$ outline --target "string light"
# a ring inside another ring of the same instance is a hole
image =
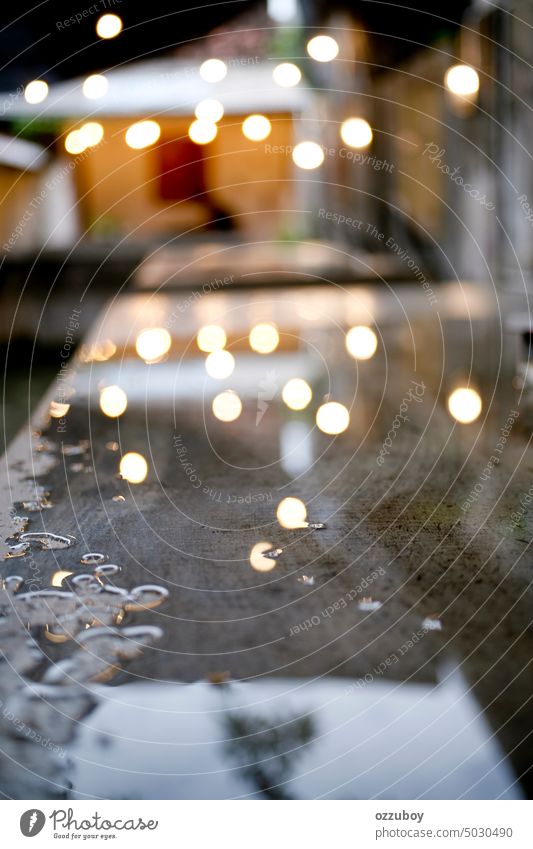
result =
[[[468,65],[461,64],[450,67],[445,74],[445,84],[449,91],[458,96],[470,96],[476,94],[479,90],[480,85],[478,73],[474,68]]]
[[[324,152],[320,145],[312,141],[303,141],[296,145],[292,154],[293,161],[297,167],[306,170],[313,170],[321,166],[324,161]]]
[[[207,82],[214,83],[219,82],[225,78],[228,70],[226,64],[221,60],[213,58],[203,62],[199,69],[199,74],[202,79]]]
[[[300,82],[302,75],[300,69],[294,63],[281,63],[274,68],[272,74],[274,82],[279,86],[287,88],[296,86]]]
[[[34,80],[27,84],[24,90],[24,97],[27,103],[32,104],[37,104],[45,100],[48,94],[49,88],[47,83],[42,80]]]
[[[97,20],[96,31],[98,36],[103,39],[110,39],[115,37],[122,31],[123,25],[121,18],[114,14],[105,14]]]
[[[84,82],[82,88],[83,95],[88,99],[97,99],[103,97],[107,92],[109,84],[108,79],[103,75],[95,74],[87,77]]]
[[[272,128],[269,119],[262,115],[255,114],[247,117],[242,124],[242,131],[245,137],[253,141],[259,141],[263,140],[269,136]]]
[[[125,139],[128,146],[133,149],[141,149],[153,145],[159,138],[161,133],[161,129],[158,123],[152,120],[144,120],[135,123],[130,126],[126,132]]]
[[[349,146],[355,148],[362,148],[366,147],[372,142],[373,136],[372,130],[368,122],[361,118],[349,118],[342,123],[340,133],[342,140]]]
[[[213,141],[216,137],[218,130],[216,124],[208,121],[200,120],[196,120],[191,123],[188,131],[188,135],[193,142],[200,145],[204,145]]]
[[[317,35],[310,40],[307,44],[307,52],[314,60],[322,63],[329,62],[336,58],[339,52],[339,46],[335,39],[327,35]]]

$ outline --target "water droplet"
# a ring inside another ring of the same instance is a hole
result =
[[[423,619],[422,624],[422,629],[429,631],[441,631],[443,626],[441,620],[436,616],[430,616]]]
[[[133,589],[130,595],[130,600],[126,605],[126,610],[130,611],[149,608],[153,608],[158,606],[168,598],[169,593],[165,588],[155,585],[143,585]]]
[[[306,523],[306,525],[309,529],[318,530],[325,529],[327,524],[323,523],[317,522],[315,523]]]
[[[126,501],[126,500],[125,496],[121,495],[116,495],[112,497],[112,500],[117,503],[121,503]]]
[[[97,565],[93,573],[97,576],[110,577],[117,574],[121,571],[121,566],[114,564]]]
[[[63,444],[61,449],[63,456],[75,456],[80,455],[88,451],[91,443],[87,440],[80,440],[80,442],[75,445]]]
[[[104,563],[107,559],[107,555],[97,552],[90,552],[85,554],[80,558],[80,562],[84,565],[96,565]]]
[[[382,602],[373,599],[369,597],[363,597],[357,604],[359,610],[366,612],[371,612],[377,610],[382,606]]]
[[[54,443],[47,439],[42,439],[37,443],[35,447],[35,451],[39,453],[50,453],[56,451],[58,446]]]
[[[29,553],[30,549],[30,542],[24,543],[18,543],[14,545],[9,546],[9,550],[4,556],[4,560],[22,557]]]
[[[22,542],[27,541],[28,543],[37,542],[43,550],[62,549],[70,547],[75,544],[76,538],[69,535],[61,535],[49,532],[26,532],[21,534],[19,538]]]
[[[30,518],[18,515],[14,515],[12,518],[12,522],[19,531],[25,531],[29,523],[29,519]]]
[[[119,450],[119,443],[115,441],[109,441],[105,444],[105,448],[108,450],[115,452]]]
[[[284,549],[280,548],[275,548],[268,551],[262,553],[262,556],[267,558],[270,559],[275,559],[282,555]]]
[[[313,586],[315,583],[315,578],[312,576],[302,575],[297,578],[297,581],[301,583],[306,585]]]

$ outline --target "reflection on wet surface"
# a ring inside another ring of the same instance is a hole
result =
[[[54,387],[33,435],[22,436],[8,454],[9,485],[3,514],[2,681],[2,792],[21,798],[50,796],[339,798],[486,797],[531,795],[529,736],[533,728],[528,702],[533,694],[530,569],[531,514],[525,503],[532,463],[528,449],[531,425],[515,333],[502,336],[490,303],[473,287],[443,287],[437,308],[410,287],[394,294],[360,287],[215,292],[192,300],[183,292],[125,297],[105,312],[69,375],[69,410],[59,415]]]

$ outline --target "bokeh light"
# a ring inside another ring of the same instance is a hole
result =
[[[136,452],[127,452],[121,459],[119,467],[119,471],[122,478],[133,484],[137,484],[141,483],[146,479],[148,472],[148,465],[144,456]]]
[[[49,408],[49,413],[52,418],[61,418],[65,417],[68,413],[70,409],[70,404],[62,402],[55,401],[51,401]]]
[[[104,134],[104,129],[101,123],[92,121],[84,124],[79,131],[82,143],[83,143],[85,148],[97,146],[102,141]]]
[[[212,83],[219,82],[225,78],[228,70],[226,65],[221,59],[212,58],[203,62],[199,69],[200,76],[204,81]]]
[[[292,153],[292,159],[296,166],[305,170],[312,170],[318,168],[323,163],[325,158],[323,149],[318,143],[311,141],[303,141],[296,145]]]
[[[123,25],[121,18],[114,14],[105,14],[99,18],[96,24],[96,31],[98,36],[103,39],[110,39],[116,37],[121,32]]]
[[[123,389],[116,385],[113,385],[103,388],[100,394],[99,405],[102,412],[107,416],[113,418],[119,417],[126,410],[128,402],[127,395]]]
[[[337,402],[327,402],[318,409],[316,415],[316,423],[318,428],[324,433],[328,435],[337,435],[343,432],[348,428],[350,420],[349,412],[345,406]]]
[[[43,80],[33,80],[27,84],[24,90],[24,97],[27,103],[32,104],[37,104],[45,100],[48,94],[49,88],[47,83]]]
[[[473,389],[465,387],[460,387],[453,391],[448,399],[448,409],[453,418],[459,422],[466,424],[475,421],[480,415],[482,408],[482,403],[480,395]]]
[[[292,410],[302,410],[306,408],[312,399],[312,392],[311,388],[307,382],[300,378],[292,378],[284,386],[282,392],[282,398],[285,404]]]
[[[214,397],[212,405],[212,410],[215,417],[222,422],[231,422],[236,420],[240,415],[242,411],[242,403],[237,393],[232,390],[227,390]]]
[[[224,348],[226,344],[227,338],[224,328],[218,325],[206,325],[201,327],[197,335],[197,344],[199,349],[204,352],[209,353]]]
[[[272,127],[269,119],[262,115],[255,114],[247,117],[242,124],[242,132],[247,139],[254,141],[260,141],[265,139],[270,135]]]
[[[82,87],[83,95],[88,99],[98,99],[102,97],[107,93],[109,85],[108,79],[103,75],[95,74],[87,77],[84,82]]]
[[[445,84],[449,91],[458,96],[470,96],[476,94],[479,90],[480,83],[477,71],[469,65],[459,64],[448,69],[445,75]]]
[[[277,329],[273,324],[267,323],[259,323],[252,328],[249,335],[249,343],[251,348],[256,352],[262,354],[268,354],[274,351],[279,346],[279,334]]]
[[[346,347],[351,356],[357,359],[364,360],[368,360],[375,354],[378,343],[378,339],[376,333],[369,327],[363,325],[353,327],[347,332],[345,341]]]
[[[346,119],[342,124],[340,130],[340,134],[343,141],[346,145],[355,148],[365,148],[372,142],[373,136],[372,130],[368,122],[361,118],[354,118]]]
[[[190,124],[188,131],[188,135],[193,142],[199,145],[204,145],[210,143],[216,138],[218,130],[217,125],[213,122],[201,120],[195,120]]]
[[[308,41],[306,49],[310,57],[319,62],[329,62],[336,58],[339,52],[339,45],[333,37],[326,35],[317,35]]]
[[[307,527],[307,512],[305,504],[301,500],[294,497],[287,497],[280,502],[277,508],[277,518],[280,525],[285,528],[291,529]]]
[[[171,346],[172,340],[171,336],[168,330],[164,328],[148,328],[142,330],[137,337],[135,345],[137,353],[146,363],[156,363],[168,352]]]
[[[264,557],[264,553],[272,550],[273,547],[271,543],[267,542],[259,542],[254,545],[250,553],[249,561],[253,569],[259,572],[268,572],[275,568],[277,562],[276,559]]]
[[[224,114],[224,108],[221,102],[215,99],[205,99],[198,103],[195,110],[195,115],[198,120],[202,122],[215,123],[221,120]]]
[[[205,366],[207,372],[209,376],[215,379],[225,379],[233,373],[235,366],[235,359],[229,351],[225,350],[215,350],[206,357]]]
[[[302,75],[300,69],[294,63],[281,63],[275,67],[272,74],[274,82],[278,85],[285,88],[294,87],[300,82]]]
[[[153,145],[159,138],[161,133],[161,129],[158,123],[152,120],[144,120],[133,124],[128,128],[125,135],[125,139],[128,146],[133,149],[141,149]]]
[[[79,129],[77,129],[68,133],[65,139],[65,150],[69,153],[75,155],[85,151],[85,145],[83,137]]]

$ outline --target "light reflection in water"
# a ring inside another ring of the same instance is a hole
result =
[[[135,347],[138,354],[146,363],[156,363],[169,351],[172,341],[169,331],[164,328],[148,328],[143,330],[138,334]]]
[[[366,360],[371,358],[374,354],[377,348],[378,340],[374,331],[369,327],[361,325],[353,327],[347,332],[346,339],[346,347],[351,356],[357,359]]]
[[[336,435],[342,433],[348,428],[350,421],[349,412],[345,406],[337,402],[327,402],[318,409],[316,415],[316,423],[318,428],[324,433],[328,435]]]
[[[226,344],[227,339],[225,330],[220,325],[206,325],[201,327],[197,335],[197,344],[199,349],[204,352],[209,353],[224,348]]]
[[[212,404],[212,410],[215,417],[222,422],[231,422],[237,419],[240,415],[242,411],[242,403],[237,393],[232,390],[226,390],[215,397]]]
[[[305,504],[301,500],[294,497],[287,497],[282,500],[278,506],[276,515],[279,523],[283,528],[291,529],[307,527],[307,512]]]
[[[458,422],[466,424],[474,421],[479,417],[482,407],[481,396],[473,389],[465,387],[461,387],[453,391],[448,399],[448,408],[450,413]]]
[[[107,416],[113,418],[119,417],[126,410],[128,402],[127,396],[123,389],[116,385],[112,385],[104,388],[101,392],[99,402],[100,410]]]
[[[249,335],[249,341],[251,349],[258,353],[263,354],[267,354],[273,352],[279,346],[279,334],[277,329],[273,324],[267,323],[259,323],[252,328]]]
[[[215,350],[206,357],[205,366],[207,372],[209,376],[215,379],[224,379],[228,377],[233,373],[235,366],[235,359],[229,351],[225,350]]]
[[[253,546],[249,557],[250,563],[253,569],[259,572],[268,572],[275,568],[277,560],[272,558],[268,558],[264,556],[265,552],[272,550],[272,544],[268,542],[259,542]]]
[[[142,483],[146,478],[148,471],[148,465],[146,460],[141,454],[134,452],[127,452],[122,458],[120,462],[119,471],[122,477],[130,483],[137,484]]]

